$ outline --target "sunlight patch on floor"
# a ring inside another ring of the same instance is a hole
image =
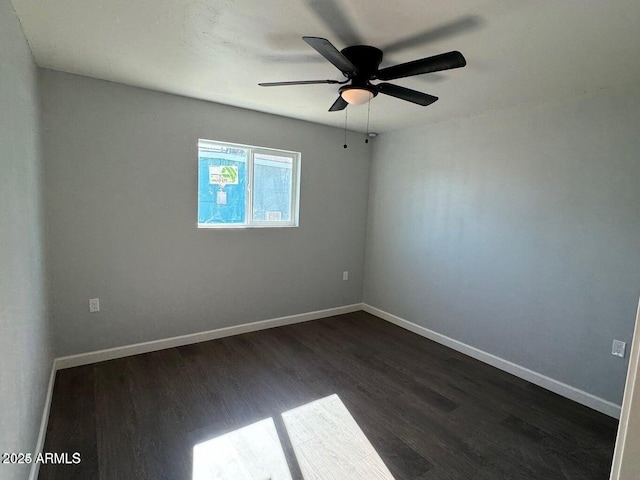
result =
[[[205,442],[195,445],[193,453],[193,480],[292,480],[285,456],[272,418],[268,418]]]
[[[373,480],[390,480],[394,478],[378,454],[338,396],[334,394],[281,414],[305,480],[326,479]]]
[[[334,394],[282,413],[282,418],[304,480],[395,480],[389,470],[338,396]],[[293,480],[282,447],[273,419],[268,418],[196,445],[194,449],[192,480]]]

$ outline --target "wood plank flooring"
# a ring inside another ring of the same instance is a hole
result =
[[[336,393],[396,480],[514,479],[519,480],[608,480],[616,433],[617,421],[363,312],[349,314],[59,371],[56,378],[44,452],[81,452],[80,465],[41,465],[39,479],[126,480],[192,479],[194,445],[272,417],[293,479],[304,478],[282,419],[282,413]]]

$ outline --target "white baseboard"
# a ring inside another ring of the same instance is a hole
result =
[[[354,312],[362,310],[362,303],[275,318],[185,335],[96,351],[56,358],[53,362],[43,412],[40,429],[34,456],[43,451],[56,374],[58,370],[144,353],[236,335],[333,316]],[[37,480],[39,469],[39,463],[34,462],[31,467],[29,480]]]
[[[80,354],[56,358],[53,362],[35,454],[43,451],[55,379],[57,370],[171,348],[246,333],[364,310],[373,315],[500,369],[570,399],[615,418],[619,418],[621,409],[618,405],[583,391],[446,336],[433,331],[367,304],[358,303],[350,305],[259,321],[202,332]],[[29,480],[36,480],[39,472],[39,464],[33,463],[31,469]]]
[[[621,406],[574,387],[531,370],[499,357],[411,322],[365,303],[362,307],[363,310],[382,319],[476,359],[521,378],[546,389],[614,418],[620,418]]]
[[[44,405],[42,418],[35,451],[33,453],[34,458],[43,451],[44,444],[48,423],[49,415],[57,369],[55,358],[53,361]],[[29,480],[36,480],[38,476],[40,463],[34,461],[31,465]]]
[[[64,369],[109,360],[181,346],[251,332],[323,318],[362,310],[362,303],[349,305],[259,321],[201,332],[129,345],[57,358],[55,362],[57,369]]]

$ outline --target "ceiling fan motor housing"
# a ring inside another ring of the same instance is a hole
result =
[[[370,81],[374,76],[378,69],[383,57],[383,52],[379,49],[371,46],[363,45],[357,45],[344,48],[341,52],[357,69],[357,73],[346,73],[347,77],[351,79],[351,84],[340,89],[341,90],[351,88],[362,88],[371,91],[375,97],[378,92],[371,84]]]

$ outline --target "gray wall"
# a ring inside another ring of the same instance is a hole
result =
[[[372,163],[364,301],[383,310],[613,402],[621,402],[627,361],[610,356],[612,339],[631,341],[636,303],[640,287],[640,97],[636,86],[610,88],[564,100],[515,107],[383,135],[377,139]]]
[[[52,294],[52,312],[56,338],[56,355],[66,355],[361,302],[362,294],[370,149],[361,140],[343,149],[342,130],[53,71],[41,70],[40,81],[43,111],[47,214]],[[197,141],[198,137],[302,152],[301,178],[300,227],[276,229],[198,230],[196,226],[197,170]],[[88,314],[88,298],[100,297],[101,312]],[[342,281],[342,270],[350,271],[349,281]]]
[[[45,272],[43,258],[43,223],[41,211],[41,175],[36,67],[12,6],[9,0],[0,0],[0,452],[33,452],[36,445],[52,360],[47,310]],[[0,479],[21,479],[26,477],[28,468],[20,466],[0,465]]]

